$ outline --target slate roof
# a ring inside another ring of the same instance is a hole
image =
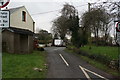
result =
[[[10,28],[4,28],[3,27],[2,32],[6,30],[11,31],[9,32],[13,32],[19,34],[29,35],[33,35],[34,33],[32,31],[25,29],[16,28],[12,27],[8,27]]]
[[[14,8],[2,10],[4,11],[9,10],[10,11],[10,15],[11,14],[16,11],[25,6],[21,6],[21,7]]]

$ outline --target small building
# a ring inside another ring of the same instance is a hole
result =
[[[27,53],[31,53],[33,50],[33,41],[34,27],[35,23],[27,10],[24,6],[20,7],[9,9],[5,9],[9,11],[10,11],[10,24],[9,28],[3,28],[2,31],[2,50],[9,53],[20,53],[20,54],[24,53],[22,54]]]

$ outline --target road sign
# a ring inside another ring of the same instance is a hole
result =
[[[4,8],[5,7],[9,4],[10,0],[0,0],[0,8]]]
[[[0,11],[0,28],[8,28],[10,25],[10,15],[9,11]]]
[[[116,26],[117,32],[120,32],[120,22],[118,22]]]

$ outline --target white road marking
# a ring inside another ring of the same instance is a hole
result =
[[[59,54],[62,59],[67,66],[69,66],[69,64],[67,62],[61,54]]]
[[[83,69],[97,76],[106,80],[110,80],[96,73],[85,68]]]
[[[80,68],[88,79],[89,80],[91,80],[89,76],[85,71],[89,72],[103,79],[108,80],[110,80],[94,72],[82,67],[82,66],[79,65]]]
[[[84,69],[84,68],[79,65],[79,67],[85,75],[88,80],[91,80],[90,76],[88,75]]]

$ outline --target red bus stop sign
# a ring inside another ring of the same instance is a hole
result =
[[[116,32],[117,42],[120,46],[120,22],[118,22],[116,26]]]
[[[117,33],[118,32],[120,32],[120,22],[118,22],[116,26]]]
[[[5,7],[9,4],[10,0],[0,0],[0,8],[4,8]]]

